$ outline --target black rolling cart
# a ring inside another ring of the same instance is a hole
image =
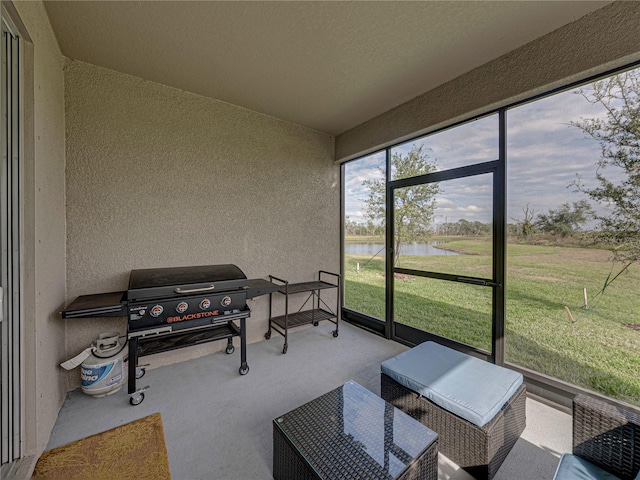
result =
[[[337,328],[332,332],[334,337],[339,336],[340,288],[341,276],[331,272],[320,270],[318,274],[318,280],[298,283],[290,283],[286,280],[269,275],[269,281],[279,286],[277,291],[269,294],[269,328],[265,335],[265,339],[270,339],[274,330],[285,338],[282,354],[286,354],[288,349],[288,329],[310,324],[317,326],[320,321],[327,320],[335,324]],[[298,310],[294,312],[289,312],[289,296],[298,294],[308,294],[306,299]],[[329,306],[321,296],[321,291],[334,288],[336,297],[335,309]],[[284,295],[284,315],[274,315],[274,295]]]

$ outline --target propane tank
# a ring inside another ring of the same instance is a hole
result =
[[[81,364],[81,389],[86,394],[95,397],[102,397],[116,393],[128,379],[128,356],[127,341],[122,344],[118,331],[100,334],[95,346]]]

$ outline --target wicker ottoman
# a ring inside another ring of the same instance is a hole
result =
[[[476,478],[492,479],[525,428],[526,422],[526,387],[522,383],[488,422],[479,426],[441,406],[401,384],[383,372],[381,378],[381,394],[383,399],[400,409],[439,434],[439,451],[463,468]],[[430,364],[426,362],[421,364],[421,368],[428,369]],[[456,369],[451,369],[452,375],[457,374]]]
[[[344,385],[278,418],[273,421],[273,475],[275,480],[335,479],[390,480],[437,480],[438,436],[432,431],[356,383],[351,381]]]

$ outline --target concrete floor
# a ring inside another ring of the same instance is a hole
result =
[[[162,415],[173,480],[226,479],[248,480],[272,478],[272,420],[352,379],[379,395],[379,367],[381,362],[405,350],[404,346],[377,336],[343,322],[340,326],[340,337],[331,336],[333,324],[325,322],[319,326],[290,331],[288,354],[281,354],[283,339],[275,333],[271,339],[248,345],[247,356],[250,372],[243,377],[238,374],[240,359],[239,347],[232,356],[221,352],[181,363],[149,369],[138,385],[150,385],[143,403],[134,407],[129,405],[126,387],[111,396],[100,398],[89,397],[78,390],[70,392],[60,412],[46,449],[50,449],[158,412]],[[571,416],[528,398],[527,403],[527,427],[494,480],[519,480],[552,479],[560,454],[571,450]],[[467,480],[472,478],[441,454],[439,460],[439,480]]]

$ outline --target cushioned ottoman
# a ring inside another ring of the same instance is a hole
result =
[[[526,390],[521,374],[465,354],[433,342],[425,342],[381,364],[381,394],[385,400],[409,414],[436,432],[440,438],[440,451],[475,477],[492,479],[526,426]]]

